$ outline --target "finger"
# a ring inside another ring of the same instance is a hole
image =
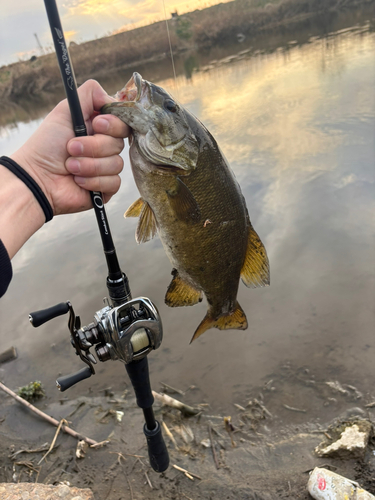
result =
[[[93,177],[94,178],[75,176],[74,178],[75,182],[81,187],[87,190],[92,191],[99,191],[107,195],[112,195],[116,193],[119,189],[121,184],[121,180],[118,175],[109,176]]]
[[[124,161],[121,156],[117,155],[103,158],[71,157],[67,159],[65,166],[69,173],[83,177],[107,176],[119,174],[123,170]]]
[[[95,111],[100,111],[103,105],[107,103],[113,102],[115,99],[109,96],[97,81],[90,79],[78,88],[78,93],[84,117],[85,121],[88,121],[94,112]]]
[[[130,127],[117,117],[113,115],[101,115],[96,117],[95,117],[92,124],[94,132],[100,134],[109,135],[113,137],[122,138],[128,137],[130,134]]]
[[[97,135],[80,137],[69,140],[67,147],[68,152],[71,156],[80,157],[102,158],[118,154],[124,149],[124,143],[123,139],[113,137],[101,134],[95,134]]]

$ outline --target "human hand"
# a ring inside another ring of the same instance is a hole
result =
[[[123,159],[119,156],[124,146],[123,138],[129,136],[129,127],[114,115],[100,115],[100,110],[103,105],[113,101],[96,81],[90,79],[77,89],[87,130],[89,136],[75,138],[68,104],[66,99],[58,104],[46,118],[27,142],[19,150],[10,156],[34,178],[48,199],[55,215],[83,211],[92,207],[91,199],[88,191],[102,191],[105,203],[118,191],[121,182],[119,175],[123,167]]]

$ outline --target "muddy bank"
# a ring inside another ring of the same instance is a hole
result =
[[[199,50],[207,49],[216,44],[223,45],[234,41],[238,42],[258,34],[264,34],[278,26],[296,26],[312,16],[323,13],[328,16],[343,10],[352,10],[355,18],[355,10],[374,7],[375,0],[285,0],[270,2],[261,2],[265,7],[254,7],[254,0],[237,0],[232,2],[221,4],[202,10],[192,12],[169,20],[173,53],[177,55],[192,49]],[[170,50],[164,21],[148,26],[81,44],[70,43],[70,51],[78,83],[92,77],[97,78],[118,70],[168,58]],[[41,93],[61,86],[60,76],[54,53],[30,60],[13,64],[0,68],[0,101],[14,101],[31,95],[35,96]]]
[[[37,406],[43,411],[59,420],[65,418],[74,430],[99,442],[109,440],[109,444],[97,449],[87,448],[84,458],[76,458],[77,439],[61,433],[57,437],[55,448],[41,461],[54,437],[56,429],[2,392],[0,394],[0,482],[35,482],[58,485],[62,483],[81,488],[91,488],[96,499],[118,500],[193,499],[262,500],[299,498],[307,500],[311,498],[306,489],[309,473],[314,467],[325,467],[358,482],[370,492],[374,492],[374,476],[375,470],[374,441],[372,437],[363,457],[355,458],[321,458],[313,451],[331,432],[329,425],[356,419],[373,423],[375,415],[374,402],[368,404],[366,397],[337,383],[319,392],[324,400],[332,405],[332,395],[336,398],[335,418],[328,422],[304,413],[304,409],[287,406],[275,410],[274,401],[277,391],[272,380],[258,391],[257,397],[229,409],[232,427],[225,426],[224,415],[214,413],[207,405],[198,403],[196,392],[192,389],[185,395],[171,395],[202,410],[199,415],[187,418],[178,411],[155,403],[156,417],[167,426],[173,440],[163,432],[170,456],[170,466],[165,473],[158,474],[150,468],[142,427],[143,415],[130,393],[114,394],[109,388],[98,397],[83,396],[71,400],[62,396],[59,401],[44,400]],[[280,427],[283,412],[290,415]],[[300,380],[303,375],[297,371],[293,375]],[[31,454],[24,450],[34,450]]]

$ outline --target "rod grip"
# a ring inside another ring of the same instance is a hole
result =
[[[169,455],[163,437],[160,424],[156,420],[156,427],[150,431],[147,427],[145,423],[144,428],[144,433],[146,437],[147,441],[149,458],[151,466],[155,471],[159,473],[164,472],[168,468],[169,464]]]
[[[56,380],[56,384],[59,390],[62,392],[79,382],[91,376],[92,372],[89,366],[87,366],[73,374],[68,375],[60,377]]]
[[[50,320],[61,315],[66,314],[69,310],[69,305],[67,302],[63,302],[49,308],[33,312],[29,314],[29,319],[31,323],[34,327],[38,327]]]
[[[150,385],[148,364],[147,357],[143,357],[140,361],[134,361],[125,365],[128,374],[133,386],[138,406],[143,409],[152,407],[154,400],[151,389]]]

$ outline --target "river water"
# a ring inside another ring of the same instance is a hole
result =
[[[147,78],[166,88],[203,121],[217,139],[242,188],[253,224],[267,248],[271,267],[271,287],[251,290],[241,284],[238,299],[250,322],[247,332],[210,330],[190,346],[191,335],[206,313],[206,301],[191,308],[167,308],[163,299],[171,277],[171,267],[158,238],[139,247],[134,240],[137,220],[124,220],[123,213],[138,196],[130,168],[127,147],[123,154],[125,161],[121,190],[106,207],[120,262],[129,278],[133,296],[149,296],[156,304],[163,320],[164,336],[161,348],[149,356],[152,384],[159,391],[161,381],[184,390],[194,384],[186,400],[209,403],[213,411],[235,412],[232,402],[243,405],[260,391],[280,422],[329,417],[353,404],[362,405],[374,399],[373,383],[375,376],[375,352],[374,227],[375,37],[371,22],[365,19],[358,24],[315,35],[306,29],[299,38],[280,39],[272,48],[243,43],[201,55],[190,54],[176,62],[178,75],[175,83],[168,68],[163,77],[162,65],[136,68]],[[42,380],[50,400],[60,396],[53,386],[56,376],[73,372],[82,367],[70,346],[66,317],[61,317],[35,330],[28,322],[28,313],[69,299],[85,325],[91,321],[106,294],[106,268],[94,214],[82,214],[57,217],[34,236],[13,260],[14,278],[9,290],[0,303],[0,352],[15,345],[19,359],[0,366],[0,379],[13,389],[37,379]],[[10,154],[30,136],[54,102],[52,97],[47,105],[42,103],[22,114],[21,120],[1,128],[1,154]],[[70,389],[65,395],[91,394],[108,387],[121,392],[129,384],[122,364],[110,361],[98,364],[97,375]],[[110,94],[121,88],[132,72],[128,71],[101,81]],[[326,381],[339,381],[346,389],[346,395],[329,390]],[[307,413],[288,413],[283,404],[302,409]]]

